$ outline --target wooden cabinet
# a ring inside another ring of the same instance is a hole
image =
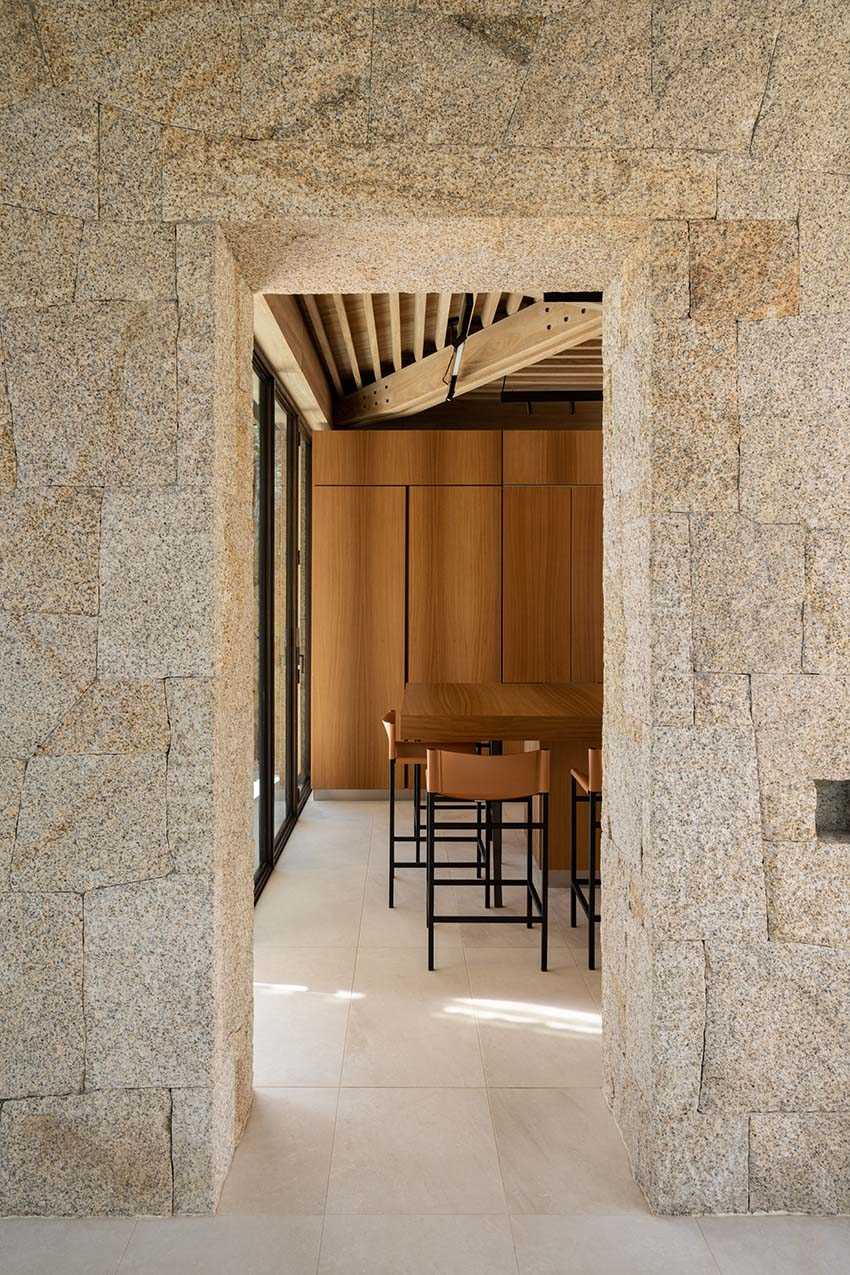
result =
[[[313,500],[312,737],[312,781],[315,789],[376,789],[386,787],[386,740],[379,721],[387,709],[398,705],[404,680],[405,552],[405,489],[401,487],[337,487],[315,487]]]
[[[502,442],[500,433],[483,430],[403,430],[325,431],[315,434],[313,442],[313,473],[316,484],[389,484],[407,486],[438,484],[500,484],[502,469]]]
[[[501,488],[446,486],[409,489],[408,544],[408,681],[485,682],[501,680]]]
[[[597,429],[580,430],[517,430],[505,431],[503,437],[503,481],[507,484],[602,484],[602,432]]]
[[[574,491],[567,486],[535,486],[504,487],[503,642],[503,679],[507,682],[567,682],[571,680],[571,513]]]
[[[581,682],[601,682],[603,678],[602,509],[602,489],[598,486],[586,486],[573,489],[571,516],[571,680]]]

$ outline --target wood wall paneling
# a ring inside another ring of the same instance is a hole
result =
[[[386,738],[379,721],[387,709],[399,705],[404,678],[405,495],[404,488],[338,486],[314,489],[313,502],[312,780],[315,789],[373,789],[386,787]]]
[[[401,430],[327,431],[315,436],[313,446],[313,471],[315,484],[390,484],[407,485],[450,484],[501,484],[501,433],[484,430]]]
[[[602,510],[602,489],[598,485],[573,488],[571,519],[571,558],[572,562],[571,605],[571,648],[572,654],[570,680],[578,682],[601,682],[603,677]]]
[[[408,570],[408,682],[498,682],[501,675],[501,488],[446,486],[413,488],[409,491]]]
[[[571,557],[570,532],[573,491],[570,487],[537,485],[507,487],[503,489],[504,547],[503,589],[503,679],[508,682],[567,682],[571,680]]]
[[[602,484],[602,431],[593,429],[573,430],[524,430],[504,430],[503,439],[503,479],[506,484],[558,483],[563,484]]]

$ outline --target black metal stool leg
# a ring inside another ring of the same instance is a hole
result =
[[[492,816],[491,805],[488,801],[485,806],[485,908],[489,909],[491,905],[491,862],[492,840]]]
[[[533,898],[532,894],[533,860],[533,831],[531,827],[533,820],[533,799],[529,798],[527,802],[527,815],[528,825],[527,832],[526,861],[527,895],[526,922],[528,930],[533,928],[532,911]]]
[[[484,853],[482,849],[483,839],[482,806],[478,801],[476,804],[476,835],[477,839],[476,848],[476,877],[481,880],[484,860]]]
[[[548,968],[548,899],[549,877],[549,802],[548,793],[543,793],[541,797],[542,826],[541,837],[541,970],[545,972]]]
[[[417,764],[414,768],[413,811],[414,834],[416,847],[415,854],[415,860],[418,865],[421,861],[421,823],[420,806],[421,784],[421,766]]]
[[[434,797],[429,793],[427,799],[426,830],[426,876],[428,943],[428,971],[434,971],[434,847],[435,843],[434,824]]]
[[[389,763],[388,791],[389,809],[389,907],[394,908],[394,879],[395,857],[395,772],[396,764],[392,758]]]
[[[596,868],[596,807],[597,795],[593,792],[588,792],[588,801],[589,820],[588,829],[588,968],[593,971],[596,966],[595,962]]]
[[[575,778],[571,775],[571,803],[570,807],[571,827],[570,839],[571,843],[570,860],[570,924],[573,929],[577,924],[577,902],[576,898],[577,878],[577,787]]]

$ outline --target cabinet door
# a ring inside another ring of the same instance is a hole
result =
[[[561,484],[602,484],[602,429],[568,430],[525,430],[505,430],[503,437],[503,479],[506,484],[550,483]]]
[[[602,489],[598,485],[574,489],[572,507],[572,680],[578,682],[601,682],[603,678],[602,501]]]
[[[388,708],[398,707],[404,679],[405,491],[401,487],[314,487],[313,522],[312,716],[312,775],[314,789],[385,789],[387,768],[386,737],[379,721]]]
[[[566,682],[571,680],[571,553],[570,548],[572,491],[568,486],[510,486],[504,489],[503,674],[505,682]]]
[[[447,486],[409,489],[408,550],[408,681],[489,682],[501,680],[501,489],[497,487],[469,487]]]

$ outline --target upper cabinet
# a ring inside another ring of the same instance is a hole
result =
[[[502,438],[498,432],[486,430],[401,430],[344,430],[316,432],[313,438],[313,476],[315,485],[336,485],[341,484],[418,486],[438,484],[471,485],[499,485],[502,478]]]
[[[571,516],[573,491],[570,487],[551,485],[504,487],[503,498],[503,677],[506,682],[567,682],[571,680]]]
[[[602,484],[602,432],[597,429],[575,430],[522,430],[504,431],[503,458],[503,480],[506,485],[519,484],[565,484],[569,485]]]

